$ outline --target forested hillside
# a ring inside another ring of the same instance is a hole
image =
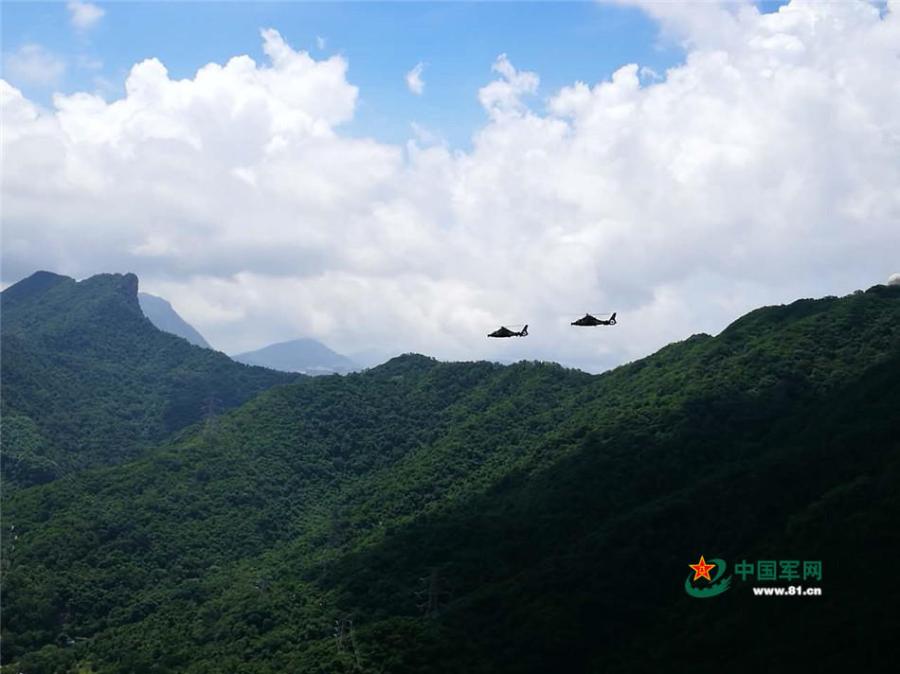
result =
[[[39,272],[5,289],[0,296],[2,312],[2,361],[3,475],[6,487],[46,482],[83,468],[118,463],[135,457],[143,449],[207,415],[236,406],[268,387],[293,380],[293,376],[234,363],[224,354],[193,346],[182,339],[157,329],[142,313],[137,296],[138,279],[134,275],[102,274],[80,282],[48,272]]]
[[[900,412],[894,390],[900,378],[900,288],[877,286],[864,293],[764,308],[746,315],[716,337],[698,335],[599,377],[545,363],[441,363],[422,356],[406,355],[372,370],[343,377],[303,378],[265,392],[231,412],[181,430],[151,452],[125,465],[84,471],[10,495],[4,506],[3,657],[11,672],[413,672],[884,671],[894,661],[900,581],[888,564],[900,551]],[[714,599],[694,600],[682,588],[689,566],[703,553],[709,558],[822,560],[822,597],[757,598],[742,584]],[[34,408],[35,425],[47,424]]]

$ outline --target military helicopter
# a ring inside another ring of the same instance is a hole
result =
[[[611,326],[616,325],[616,312],[613,312],[608,319],[599,319],[587,312],[584,317],[572,322],[571,325],[584,327],[607,326]]]
[[[488,334],[487,336],[493,338],[524,337],[528,335],[528,326],[526,323],[520,331],[515,331],[503,326],[493,332]]]

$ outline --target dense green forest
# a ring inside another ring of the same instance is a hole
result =
[[[142,313],[137,297],[138,278],[134,275],[102,274],[81,282],[49,272],[38,272],[4,290],[0,296],[2,312],[2,357],[3,475],[5,487],[43,483],[81,469],[126,461],[175,432],[213,412],[234,407],[273,385],[290,381],[295,377],[262,368],[247,367],[234,362],[224,354],[190,345],[187,341],[156,329]]]
[[[21,437],[53,437],[55,450],[82,451],[91,405],[108,404],[107,418],[120,420],[131,461],[108,467],[105,455],[49,483],[14,490],[5,496],[3,519],[3,672],[386,672],[429,672],[888,671],[896,661],[900,580],[892,568],[900,548],[900,412],[895,391],[900,375],[900,288],[877,286],[864,293],[758,309],[714,337],[698,335],[597,377],[549,363],[445,363],[411,354],[356,375],[294,379],[217,416],[185,416],[166,426],[169,389],[153,388],[145,395],[159,425],[153,450],[136,441],[127,409],[144,410],[141,395],[118,388],[92,391],[82,407],[61,410],[37,403],[46,371],[25,358],[8,358],[4,331],[4,435],[7,414],[27,416]],[[695,600],[683,591],[686,573],[701,554],[730,560],[821,560],[823,597],[754,598],[747,581],[713,599]],[[70,346],[83,330],[130,354],[143,321],[115,320],[95,325],[86,293],[84,312],[22,310],[10,335],[42,334],[40,362],[52,362],[56,333]],[[185,347],[145,377],[166,382],[179,358],[205,352]],[[232,381],[264,388],[272,383],[246,367]],[[80,426],[59,419],[82,413]],[[107,378],[83,386],[113,386]]]

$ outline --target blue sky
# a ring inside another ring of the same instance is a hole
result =
[[[74,30],[65,3],[3,2],[2,32],[4,56],[35,43],[66,62],[65,73],[54,86],[36,85],[4,75],[28,97],[49,106],[52,92],[95,91],[100,83],[107,99],[118,97],[127,72],[133,64],[150,57],[160,58],[174,78],[190,77],[207,62],[223,63],[234,55],[247,54],[263,62],[259,29],[274,26],[293,47],[307,50],[318,59],[339,52],[350,61],[349,80],[360,88],[360,101],[355,118],[344,132],[397,143],[411,137],[410,123],[414,121],[458,147],[467,145],[472,132],[484,121],[476,90],[492,79],[491,64],[504,51],[517,68],[536,72],[541,76],[540,98],[577,79],[592,84],[606,78],[622,64],[634,62],[661,73],[684,56],[679,46],[660,41],[656,24],[638,9],[587,2],[394,3],[366,2],[275,2],[137,2],[97,3],[106,13],[91,30]],[[425,95],[415,96],[408,90],[403,76],[419,62],[424,62]],[[325,38],[324,50],[318,47],[317,38]]]

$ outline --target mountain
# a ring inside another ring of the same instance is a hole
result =
[[[138,278],[132,274],[102,274],[80,282],[58,274],[39,272],[5,289],[0,296],[2,311],[2,404],[4,459],[2,468],[6,486],[28,485],[51,480],[79,469],[116,463],[136,457],[145,448],[158,443],[179,429],[238,405],[271,386],[296,378],[269,370],[236,364],[223,354],[193,346],[182,339],[157,329],[143,314],[138,299]]]
[[[138,293],[138,298],[141,310],[144,314],[158,329],[186,339],[190,343],[205,348],[212,348],[199,332],[184,320],[173,308],[169,302],[162,298],[145,293]]]
[[[609,373],[590,375],[549,363],[442,363],[413,353],[346,377],[305,378],[266,391],[212,423],[187,429],[128,464],[77,472],[68,479],[16,491],[4,503],[3,548],[4,660],[16,672],[352,672],[427,673],[892,671],[900,581],[888,563],[900,553],[900,419],[895,390],[900,377],[900,288],[877,286],[864,293],[763,308],[738,319],[718,336],[697,335]],[[823,589],[822,597],[756,598],[750,587],[774,585],[737,577],[737,561],[818,561],[822,577],[792,582]],[[684,591],[689,566],[701,557],[727,564],[733,587],[718,597],[696,600]]]
[[[309,338],[301,338],[270,345],[257,350],[236,355],[232,359],[242,363],[265,367],[285,372],[297,372],[312,375],[350,372],[359,368],[352,360],[335,352],[317,340]]]

